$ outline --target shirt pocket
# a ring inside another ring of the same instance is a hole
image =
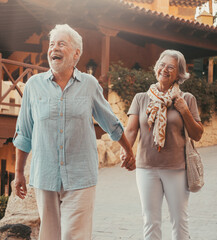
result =
[[[49,98],[44,97],[40,97],[36,99],[36,112],[38,119],[43,120],[44,120],[50,117],[50,109]]]
[[[88,116],[89,109],[88,105],[89,107],[88,101],[88,97],[75,97],[77,98],[70,99],[67,101],[66,102],[66,118],[75,118],[82,119],[86,117],[84,116]]]

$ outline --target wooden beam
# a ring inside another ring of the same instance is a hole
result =
[[[159,29],[160,28],[149,27],[148,25],[131,23],[126,22],[122,21],[117,22],[116,19],[114,19],[104,18],[104,19],[100,21],[100,25],[114,30],[128,32],[135,34],[141,35],[146,37],[163,40],[163,41],[172,42],[180,44],[183,44],[200,48],[212,50],[216,50],[217,52],[217,48],[216,39],[211,39],[213,40],[206,39],[206,42],[203,37],[198,38],[194,36],[190,36],[189,34],[184,34],[180,32],[167,31]]]
[[[214,68],[213,70],[214,64],[214,59],[213,58],[209,58],[208,71],[208,83],[211,83],[209,84],[213,83],[213,76]]]
[[[9,87],[7,91],[2,95],[0,99],[0,104],[4,99],[10,92],[10,91],[15,89],[16,87],[16,89],[21,97],[22,97],[23,94],[19,87],[18,88],[17,83],[29,72],[27,71],[31,71],[31,69],[26,69],[16,80],[16,82],[8,71],[7,68],[4,68],[13,84],[13,85]]]
[[[21,107],[21,104],[8,103],[2,102],[0,104],[1,105],[15,107]]]
[[[102,34],[103,34],[102,39],[102,43],[101,60],[101,74],[102,78],[105,78],[109,69],[110,57],[110,37],[113,37],[117,35],[118,31],[113,30],[113,29],[108,28],[104,28],[100,26],[99,25],[99,29]]]
[[[193,36],[196,31],[196,29],[194,29],[188,34],[191,36]]]
[[[170,23],[164,23],[160,28],[164,30],[166,30],[168,28],[169,24]]]
[[[179,26],[175,29],[174,30],[175,33],[179,33],[183,27],[184,26]]]
[[[51,10],[51,8],[53,5],[55,1],[51,1],[47,0],[48,1],[40,0],[23,0],[23,2],[26,2],[31,5],[36,5],[34,6],[40,7],[47,10]]]
[[[42,48],[41,44],[36,44],[22,43],[10,42],[10,44],[5,45],[0,48],[0,51],[11,51],[9,52],[17,51],[28,52],[32,52],[41,53],[42,52]]]
[[[25,5],[21,0],[17,0],[17,3],[26,11],[32,16],[33,16],[34,19],[38,21],[39,20],[36,14],[31,10],[30,9],[30,8]]]
[[[29,64],[25,63],[12,60],[8,59],[2,59],[2,62],[8,64],[19,66],[32,69],[35,69],[42,72],[45,71],[46,71],[50,68],[47,68],[36,65]]]
[[[108,35],[106,35],[102,37],[102,44],[101,65],[101,76],[104,78],[106,75],[109,69],[110,55],[110,36]]]

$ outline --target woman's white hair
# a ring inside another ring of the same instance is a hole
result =
[[[190,74],[187,72],[186,71],[186,61],[183,54],[180,52],[176,50],[170,50],[170,49],[162,52],[154,67],[154,71],[156,76],[159,65],[161,62],[162,58],[166,56],[170,56],[176,59],[177,60],[178,70],[178,77],[179,75],[178,83],[179,85],[183,83],[186,80],[190,78]]]
[[[74,48],[80,50],[80,56],[82,55],[83,49],[83,43],[82,38],[79,33],[72,28],[67,24],[58,24],[50,31],[49,36],[50,40],[57,32],[63,32],[67,33],[70,37],[71,39],[71,43]],[[77,63],[79,60],[78,58],[78,60]]]

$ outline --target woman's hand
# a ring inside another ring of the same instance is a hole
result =
[[[188,134],[190,138],[196,141],[198,141],[201,139],[203,132],[203,126],[201,122],[199,122],[195,121],[189,109],[185,100],[181,97],[177,97],[174,102],[174,107],[175,107],[177,111],[179,111],[182,116],[183,120],[184,120],[184,124],[187,130]]]
[[[180,97],[177,97],[174,102],[174,106],[178,112],[179,111],[182,115],[183,114],[187,111],[188,111],[188,107],[186,101],[185,102],[184,98]]]

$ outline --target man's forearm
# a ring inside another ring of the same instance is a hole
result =
[[[121,146],[123,147],[126,152],[132,152],[132,149],[125,135],[125,133],[123,133],[122,136],[119,141],[118,141]]]
[[[26,163],[26,159],[27,159],[29,153],[28,153],[16,148],[16,160],[15,173],[18,172],[24,172],[24,168]]]

